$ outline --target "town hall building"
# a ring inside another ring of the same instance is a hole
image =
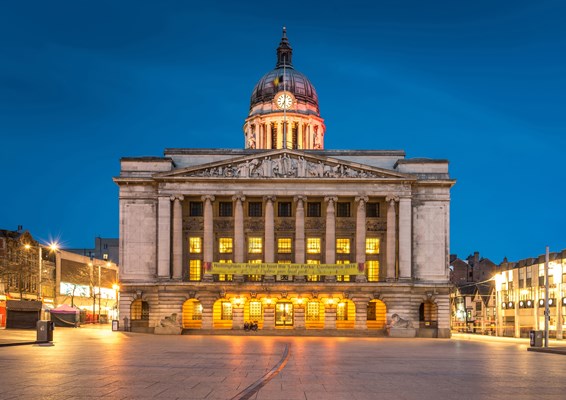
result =
[[[129,318],[133,329],[151,330],[173,319],[184,329],[214,331],[242,329],[245,322],[256,321],[260,330],[292,330],[296,335],[337,331],[410,337],[415,336],[450,337],[449,260],[450,190],[455,181],[449,177],[448,161],[406,157],[402,150],[326,150],[324,144],[326,132],[315,88],[307,77],[294,68],[291,48],[284,29],[274,69],[264,74],[252,91],[249,113],[244,123],[244,149],[166,149],[163,157],[122,157],[120,175],[113,179],[119,187],[120,265],[120,316]]]

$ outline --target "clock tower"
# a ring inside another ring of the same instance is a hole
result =
[[[295,69],[292,64],[292,49],[287,38],[286,29],[283,28],[282,38],[277,51],[277,62],[275,68],[264,75],[258,82],[253,90],[250,103],[250,109],[244,125],[245,143],[245,149],[324,149],[324,137],[325,129],[324,120],[320,117],[318,97],[314,87],[307,77]]]

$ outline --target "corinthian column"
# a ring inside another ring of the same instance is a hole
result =
[[[265,208],[265,229],[264,227],[265,236],[264,257],[266,263],[274,263],[274,206],[275,196],[265,196],[264,199],[266,203]]]
[[[213,218],[213,214],[212,203],[215,198],[213,195],[206,195],[201,197],[204,202],[204,212],[203,247],[203,260],[204,264],[213,262],[214,252]],[[205,272],[203,279],[205,281],[212,281],[212,274]]]
[[[411,279],[412,240],[412,212],[411,198],[409,197],[400,198],[399,205],[399,279]]]
[[[388,205],[387,212],[387,222],[386,245],[386,262],[387,280],[394,280],[396,277],[395,269],[396,253],[396,237],[397,233],[396,222],[396,203],[399,199],[395,196],[387,196],[386,201]]]
[[[171,229],[171,204],[170,197],[160,196],[158,199],[158,253],[158,278],[163,279],[170,279],[170,253],[171,249],[170,245]]]
[[[329,196],[324,199],[327,203],[326,212],[326,235],[325,242],[326,240],[325,251],[325,264],[334,264],[336,257],[336,243],[335,220],[335,202],[337,201],[337,197],[333,196]]]
[[[238,194],[231,197],[235,201],[234,224],[234,260],[236,263],[240,263],[244,262],[244,227],[243,206],[243,202],[246,198],[242,194]]]
[[[297,202],[296,209],[295,234],[295,247],[294,251],[295,255],[295,263],[302,264],[305,262],[305,231],[304,208],[304,201],[306,200],[306,196],[297,196],[293,199]]]
[[[368,200],[368,196],[359,196],[354,199],[358,204],[356,216],[356,263],[365,263],[366,259],[366,204]],[[356,281],[366,281],[367,279],[365,275],[356,275]]]
[[[182,255],[183,243],[182,220],[182,202],[185,198],[181,195],[182,196],[172,196],[173,204],[173,274],[173,279],[182,279]]]

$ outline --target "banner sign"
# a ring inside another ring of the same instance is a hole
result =
[[[364,263],[334,264],[289,264],[267,263],[222,263],[215,262],[211,263],[204,263],[205,272],[211,274],[228,274],[232,275],[236,274],[247,275],[318,275],[322,276],[331,275],[362,275],[365,271]]]

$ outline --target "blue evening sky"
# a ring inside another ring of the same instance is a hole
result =
[[[566,120],[566,2],[560,0],[468,1],[441,0],[337,1],[312,2],[278,1],[29,1],[4,2],[0,11],[0,178],[0,228],[15,230],[19,224],[43,241],[58,237],[66,247],[92,247],[95,236],[118,237],[118,189],[111,179],[119,173],[119,157],[162,156],[164,148],[243,148],[243,126],[252,89],[261,76],[275,66],[275,51],[285,24],[294,53],[294,66],[309,77],[319,93],[321,113],[327,126],[326,149],[403,149],[408,157],[449,158],[451,174],[458,181],[452,191],[451,218],[451,252],[463,257],[475,251],[499,264],[506,255],[511,261],[540,255],[548,244],[552,252],[566,248],[565,176]]]

